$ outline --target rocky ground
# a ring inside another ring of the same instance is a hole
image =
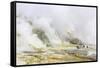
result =
[[[37,49],[37,51],[30,52],[26,51],[25,51],[22,53],[17,53],[17,62],[18,66],[20,63],[20,65],[27,64],[38,64],[53,63],[57,63],[70,62],[74,62],[89,61],[95,61],[96,59],[96,55],[95,54],[91,54],[91,55],[88,53],[93,51],[94,52],[97,50],[89,48],[75,49],[75,47],[66,47],[68,48],[63,47],[55,48],[49,47],[46,49]]]

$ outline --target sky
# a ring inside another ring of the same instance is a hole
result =
[[[92,44],[96,44],[96,8],[90,7],[84,7],[70,6],[66,6],[54,5],[50,5],[34,4],[18,3],[17,4],[17,16],[20,16],[25,17],[33,21],[35,25],[36,26],[41,27],[37,25],[42,25],[41,29],[43,27],[46,31],[50,29],[52,30],[53,28],[55,32],[56,30],[57,32],[62,39],[66,39],[65,38],[67,34],[66,32],[70,32],[73,36],[78,38],[87,43]],[[46,29],[42,26],[48,26],[47,29]],[[38,24],[38,22],[40,19],[41,23],[39,22]],[[41,20],[41,18],[44,19],[44,20]],[[69,38],[69,34],[67,37]],[[45,23],[43,23],[44,21],[45,20]]]

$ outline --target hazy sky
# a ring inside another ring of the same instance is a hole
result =
[[[41,17],[47,18],[45,19],[49,20],[46,22],[49,24],[60,34],[61,32],[61,37],[64,37],[66,35],[66,31],[72,32],[75,36],[76,37],[77,37],[84,41],[85,42],[91,43],[94,44],[96,43],[96,8],[90,7],[84,7],[68,6],[64,6],[52,5],[48,5],[34,4],[18,3],[17,4],[17,16],[24,16],[28,18],[33,19]],[[47,22],[50,21],[52,22]]]

